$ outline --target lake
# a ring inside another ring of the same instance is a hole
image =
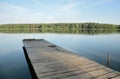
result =
[[[69,34],[63,33],[0,33],[0,79],[31,79],[31,77],[27,63],[23,52],[22,45],[23,47],[22,40],[27,38],[44,39],[57,45],[75,53],[81,56],[83,56],[95,61],[101,64],[106,65],[107,60],[107,53],[111,54],[110,55],[110,65],[109,67],[115,70],[120,71],[120,37],[120,33],[114,33],[92,34],[73,34],[67,33]]]

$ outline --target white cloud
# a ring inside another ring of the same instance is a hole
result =
[[[22,7],[17,6],[8,4],[4,2],[0,2],[0,8],[2,12],[3,10],[6,11],[13,12],[11,11],[16,12],[26,12],[28,10]]]
[[[41,12],[34,12],[25,8],[19,6],[11,5],[7,3],[3,2],[0,2],[0,16],[1,20],[0,18],[0,23],[3,23],[4,20],[4,23],[25,23],[36,22],[40,22],[47,21],[47,19],[50,20],[54,18],[51,18],[49,15],[49,17],[43,13]]]
[[[98,1],[92,0],[94,1],[89,2],[91,1],[87,1],[85,5],[84,5],[81,7],[88,8],[94,7],[97,6],[101,6],[101,5],[109,3],[114,1],[116,0],[98,0],[100,1],[96,0]]]
[[[77,3],[70,3],[64,6],[63,7],[62,9],[65,11],[68,11],[74,8],[80,4]]]
[[[31,1],[37,5],[39,5],[39,4],[41,0],[33,0]]]

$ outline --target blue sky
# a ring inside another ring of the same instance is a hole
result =
[[[105,23],[116,24],[120,24],[120,0],[0,0],[0,24],[17,23],[60,23],[62,22],[69,23],[73,22],[71,23],[78,22],[76,23],[87,22],[94,22]]]

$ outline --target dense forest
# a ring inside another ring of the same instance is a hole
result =
[[[0,25],[0,28],[54,28],[52,29],[59,28],[76,28],[89,29],[120,29],[120,25],[109,24],[105,24],[93,23],[53,23],[49,24],[6,24]]]
[[[88,34],[93,33],[91,34],[98,33],[109,33],[116,32],[120,32],[120,25],[108,24],[91,23],[90,23],[52,23],[48,24],[6,24],[0,25],[0,32],[4,32],[15,33],[47,33],[45,32],[49,33],[47,32],[52,33],[83,33]]]

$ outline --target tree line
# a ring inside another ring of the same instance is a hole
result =
[[[105,34],[116,33],[120,33],[120,30],[116,30],[115,29],[113,30],[109,30],[111,29],[107,30],[101,30],[103,29],[99,30],[95,29],[97,30],[93,29],[95,30],[80,29],[66,28],[68,29],[66,29],[61,28],[57,29],[4,29],[0,30],[0,33],[55,33],[68,34]]]
[[[58,28],[66,29],[70,28],[75,29],[85,29],[89,30],[94,29],[120,29],[120,25],[109,24],[105,24],[93,23],[51,23],[49,24],[4,24],[0,25],[0,29],[60,29]]]
[[[0,25],[0,32],[5,33],[67,33],[82,34],[92,34],[107,33],[120,33],[120,25],[107,24],[91,23],[55,23],[53,24],[6,24]]]

